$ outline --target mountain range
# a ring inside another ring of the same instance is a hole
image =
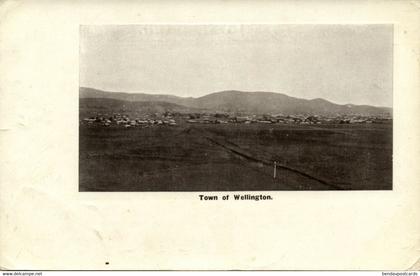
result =
[[[99,108],[105,105],[111,108],[116,108],[122,106],[128,106],[132,108],[146,109],[151,112],[173,111],[186,112],[238,112],[254,114],[282,114],[286,115],[297,114],[330,115],[342,115],[357,114],[373,116],[382,115],[392,115],[392,108],[386,107],[379,107],[367,105],[357,105],[351,104],[339,105],[320,98],[310,100],[292,97],[281,93],[265,92],[247,92],[232,90],[213,93],[198,98],[188,97],[180,97],[172,95],[137,93],[111,92],[85,87],[79,87],[79,96],[81,100],[81,105],[86,108],[93,107]]]

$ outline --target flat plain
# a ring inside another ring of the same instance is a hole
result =
[[[98,125],[81,124],[79,130],[79,191],[237,191],[302,190],[392,190],[392,123],[382,124],[336,124],[314,125],[264,124],[194,124],[182,123],[174,126],[164,125],[160,126],[125,128],[114,126],[105,127]],[[276,162],[276,176],[274,179],[274,162]]]

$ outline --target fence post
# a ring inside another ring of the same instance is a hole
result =
[[[276,178],[276,161],[274,161],[274,167],[273,178]]]

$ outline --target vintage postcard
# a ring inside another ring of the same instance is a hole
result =
[[[419,270],[420,189],[419,152],[420,1],[106,1],[17,1],[0,2],[0,267],[6,270],[389,270]]]

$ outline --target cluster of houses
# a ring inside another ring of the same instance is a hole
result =
[[[131,119],[128,115],[116,113],[111,116],[107,116],[102,114],[98,114],[93,117],[84,118],[82,122],[89,124],[99,124],[105,126],[109,126],[113,125],[120,126],[128,128],[129,127],[143,126],[160,125],[172,125],[170,126],[176,125],[175,119],[171,116],[165,116],[161,118],[157,118],[153,119],[149,118],[139,118]]]
[[[238,116],[231,114],[220,114],[212,115],[206,114],[201,116],[197,115],[192,116],[186,121],[189,123],[237,123],[249,124],[253,123],[272,124],[300,124],[304,125],[315,124],[351,124],[374,123],[383,123],[391,120],[388,118],[371,116],[351,115],[323,116],[297,114],[299,115],[250,115]]]
[[[252,124],[256,123],[265,124],[298,124],[302,125],[325,124],[353,124],[386,123],[391,121],[391,117],[372,116],[350,115],[323,116],[298,114],[296,115],[241,115],[225,113],[206,114],[198,113],[188,114],[172,113],[166,112],[162,114],[154,114],[142,116],[141,118],[130,118],[129,115],[116,113],[110,116],[105,114],[98,114],[95,116],[82,119],[82,123],[93,124],[97,124],[105,126],[109,126],[113,125],[118,126],[127,127],[165,125],[174,126],[181,122],[192,124]]]

